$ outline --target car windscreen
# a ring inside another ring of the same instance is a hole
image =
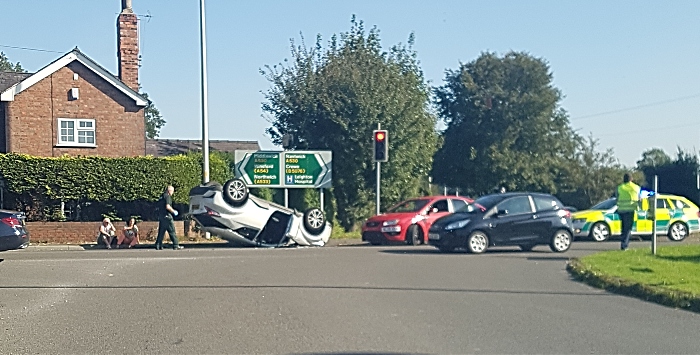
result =
[[[458,213],[463,213],[484,212],[491,208],[501,201],[503,200],[503,195],[488,195],[476,199],[473,203],[463,207],[456,211]]]
[[[590,208],[592,210],[607,210],[613,208],[616,204],[616,200],[614,199],[608,199],[597,204]]]
[[[430,200],[424,199],[417,199],[415,200],[411,200],[405,201],[401,203],[390,208],[387,212],[390,213],[417,212],[419,211],[424,207],[430,202]]]

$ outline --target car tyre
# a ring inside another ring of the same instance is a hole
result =
[[[561,229],[561,230],[556,231],[552,237],[551,241],[549,245],[551,250],[558,253],[566,252],[571,247],[572,241],[572,237],[571,233],[565,230]]]
[[[590,236],[594,241],[599,242],[603,242],[607,240],[610,236],[610,230],[609,226],[605,223],[601,222],[596,222],[592,227],[590,232]]]
[[[686,225],[684,223],[680,222],[675,222],[669,227],[668,238],[672,241],[676,241],[676,242],[684,240],[687,237],[688,233],[688,229]]]
[[[223,196],[227,203],[231,204],[233,206],[239,206],[243,204],[247,201],[249,194],[248,188],[245,183],[242,179],[237,178],[228,181],[224,184],[223,189]]]
[[[322,211],[318,208],[312,208],[307,210],[304,214],[303,218],[304,228],[310,233],[314,235],[318,235],[324,230],[326,222],[325,217]]]
[[[423,236],[418,225],[414,224],[409,227],[406,233],[406,237],[405,238],[406,244],[411,245],[416,245],[423,244]]]
[[[467,245],[466,245],[468,253],[480,254],[485,252],[489,244],[489,240],[487,235],[483,232],[479,231],[474,231],[476,232],[471,233],[467,239]]]

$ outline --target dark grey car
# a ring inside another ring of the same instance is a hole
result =
[[[23,212],[19,212],[6,210],[0,210],[0,251],[4,251],[18,249],[26,248],[29,244],[30,239],[29,234],[25,227],[25,215]]]
[[[572,224],[570,213],[557,198],[549,194],[521,192],[486,195],[479,198],[472,204],[450,215],[438,219],[429,230],[429,243],[446,252],[464,247],[470,253],[483,253],[489,246],[518,246],[523,250],[530,251],[535,245],[548,245],[554,252],[565,252],[570,248],[573,238]]]

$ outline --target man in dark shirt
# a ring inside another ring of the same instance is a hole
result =
[[[176,235],[173,221],[173,217],[178,215],[178,213],[172,206],[172,196],[174,192],[174,186],[168,186],[158,202],[159,211],[159,225],[157,238],[155,244],[156,250],[162,250],[162,244],[166,230],[175,250],[183,249],[183,247],[179,245],[178,239]]]

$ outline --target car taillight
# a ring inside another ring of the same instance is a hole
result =
[[[21,224],[19,220],[15,217],[13,216],[9,216],[11,217],[8,217],[0,219],[0,223],[1,222],[12,227],[17,227],[21,226]]]
[[[216,211],[210,208],[205,206],[205,209],[207,213],[207,215],[211,216],[215,216],[220,217],[220,214]]]
[[[558,211],[558,214],[560,217],[569,218],[571,217],[571,212],[568,210],[563,209]]]

